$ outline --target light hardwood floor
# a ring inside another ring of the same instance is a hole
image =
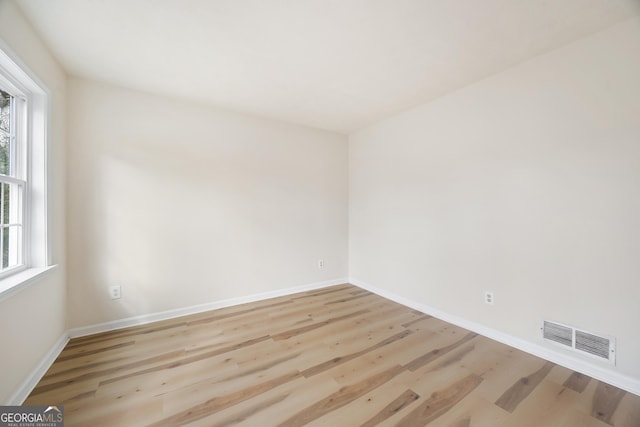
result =
[[[333,287],[71,340],[26,401],[27,405],[64,405],[66,426],[239,426],[372,426],[523,427],[574,426],[579,427],[640,426],[640,397],[629,393],[382,298],[349,284]]]

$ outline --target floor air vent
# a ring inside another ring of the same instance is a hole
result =
[[[543,328],[543,334],[544,338],[565,345],[569,347],[573,347],[573,330],[572,328],[550,322],[546,321],[545,320]]]
[[[575,335],[575,348],[578,350],[583,351],[608,360],[610,352],[610,340],[606,338],[598,336],[582,331],[576,330]]]
[[[613,338],[596,335],[592,333],[576,329],[570,326],[544,320],[542,328],[542,334],[544,339],[581,353],[603,360],[607,360],[611,363],[615,364],[615,341]]]

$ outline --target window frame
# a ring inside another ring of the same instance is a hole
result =
[[[9,94],[13,99],[11,108],[12,122],[9,162],[11,169],[7,175],[0,175],[0,197],[4,199],[4,184],[14,185],[19,188],[18,193],[12,192],[11,196],[12,200],[11,208],[20,210],[17,214],[18,220],[15,224],[20,227],[19,236],[17,243],[18,247],[18,264],[0,271],[0,280],[26,269],[28,264],[28,245],[26,239],[28,228],[25,220],[29,211],[29,198],[27,193],[29,188],[28,176],[29,166],[26,160],[30,148],[27,136],[28,122],[28,103],[26,95],[10,83],[0,68],[0,89]],[[0,226],[0,243],[4,241],[4,228],[11,229],[8,223],[6,228],[4,222]],[[4,221],[4,209],[0,214]],[[0,245],[0,251],[4,249]]]
[[[22,122],[18,124],[24,143],[22,150],[18,150],[17,160],[23,170],[23,178],[26,183],[22,193],[23,200],[22,221],[23,234],[22,241],[22,265],[0,273],[0,301],[40,278],[47,272],[57,267],[51,263],[50,241],[48,237],[48,232],[50,219],[48,213],[48,157],[50,106],[51,95],[49,90],[40,80],[11,50],[0,38],[0,78],[3,89],[24,101]]]

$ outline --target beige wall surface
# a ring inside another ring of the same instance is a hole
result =
[[[540,343],[539,324],[544,318],[617,337],[617,373],[640,379],[640,343],[636,329],[640,323],[640,59],[640,19],[633,19],[482,81],[430,103],[395,116],[350,136],[350,277],[410,299],[525,340]],[[495,306],[483,303],[484,290],[495,292]]]
[[[33,370],[64,333],[66,309],[65,266],[65,115],[66,108],[65,93],[66,76],[12,2],[0,0],[0,40],[10,50],[8,54],[26,65],[34,75],[46,85],[51,94],[50,103],[48,185],[48,210],[49,216],[48,237],[50,242],[51,262],[59,266],[51,274],[18,293],[0,302],[0,391],[0,404],[8,401]]]
[[[68,158],[69,280],[69,327],[77,327],[346,277],[348,224],[347,177],[348,148],[346,136],[223,111],[183,101],[154,96],[79,79],[69,79],[69,154]],[[114,284],[122,287],[122,299],[111,301],[107,289]],[[325,269],[318,269],[318,259],[325,260]]]

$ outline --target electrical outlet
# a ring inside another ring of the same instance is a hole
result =
[[[112,300],[119,299],[121,298],[121,287],[119,286],[111,286],[109,289],[110,296]]]
[[[323,269],[325,265],[323,259],[319,259],[318,262],[318,269]]]
[[[487,291],[485,291],[484,296],[484,301],[486,304],[493,305],[494,303],[494,296],[493,292]]]

